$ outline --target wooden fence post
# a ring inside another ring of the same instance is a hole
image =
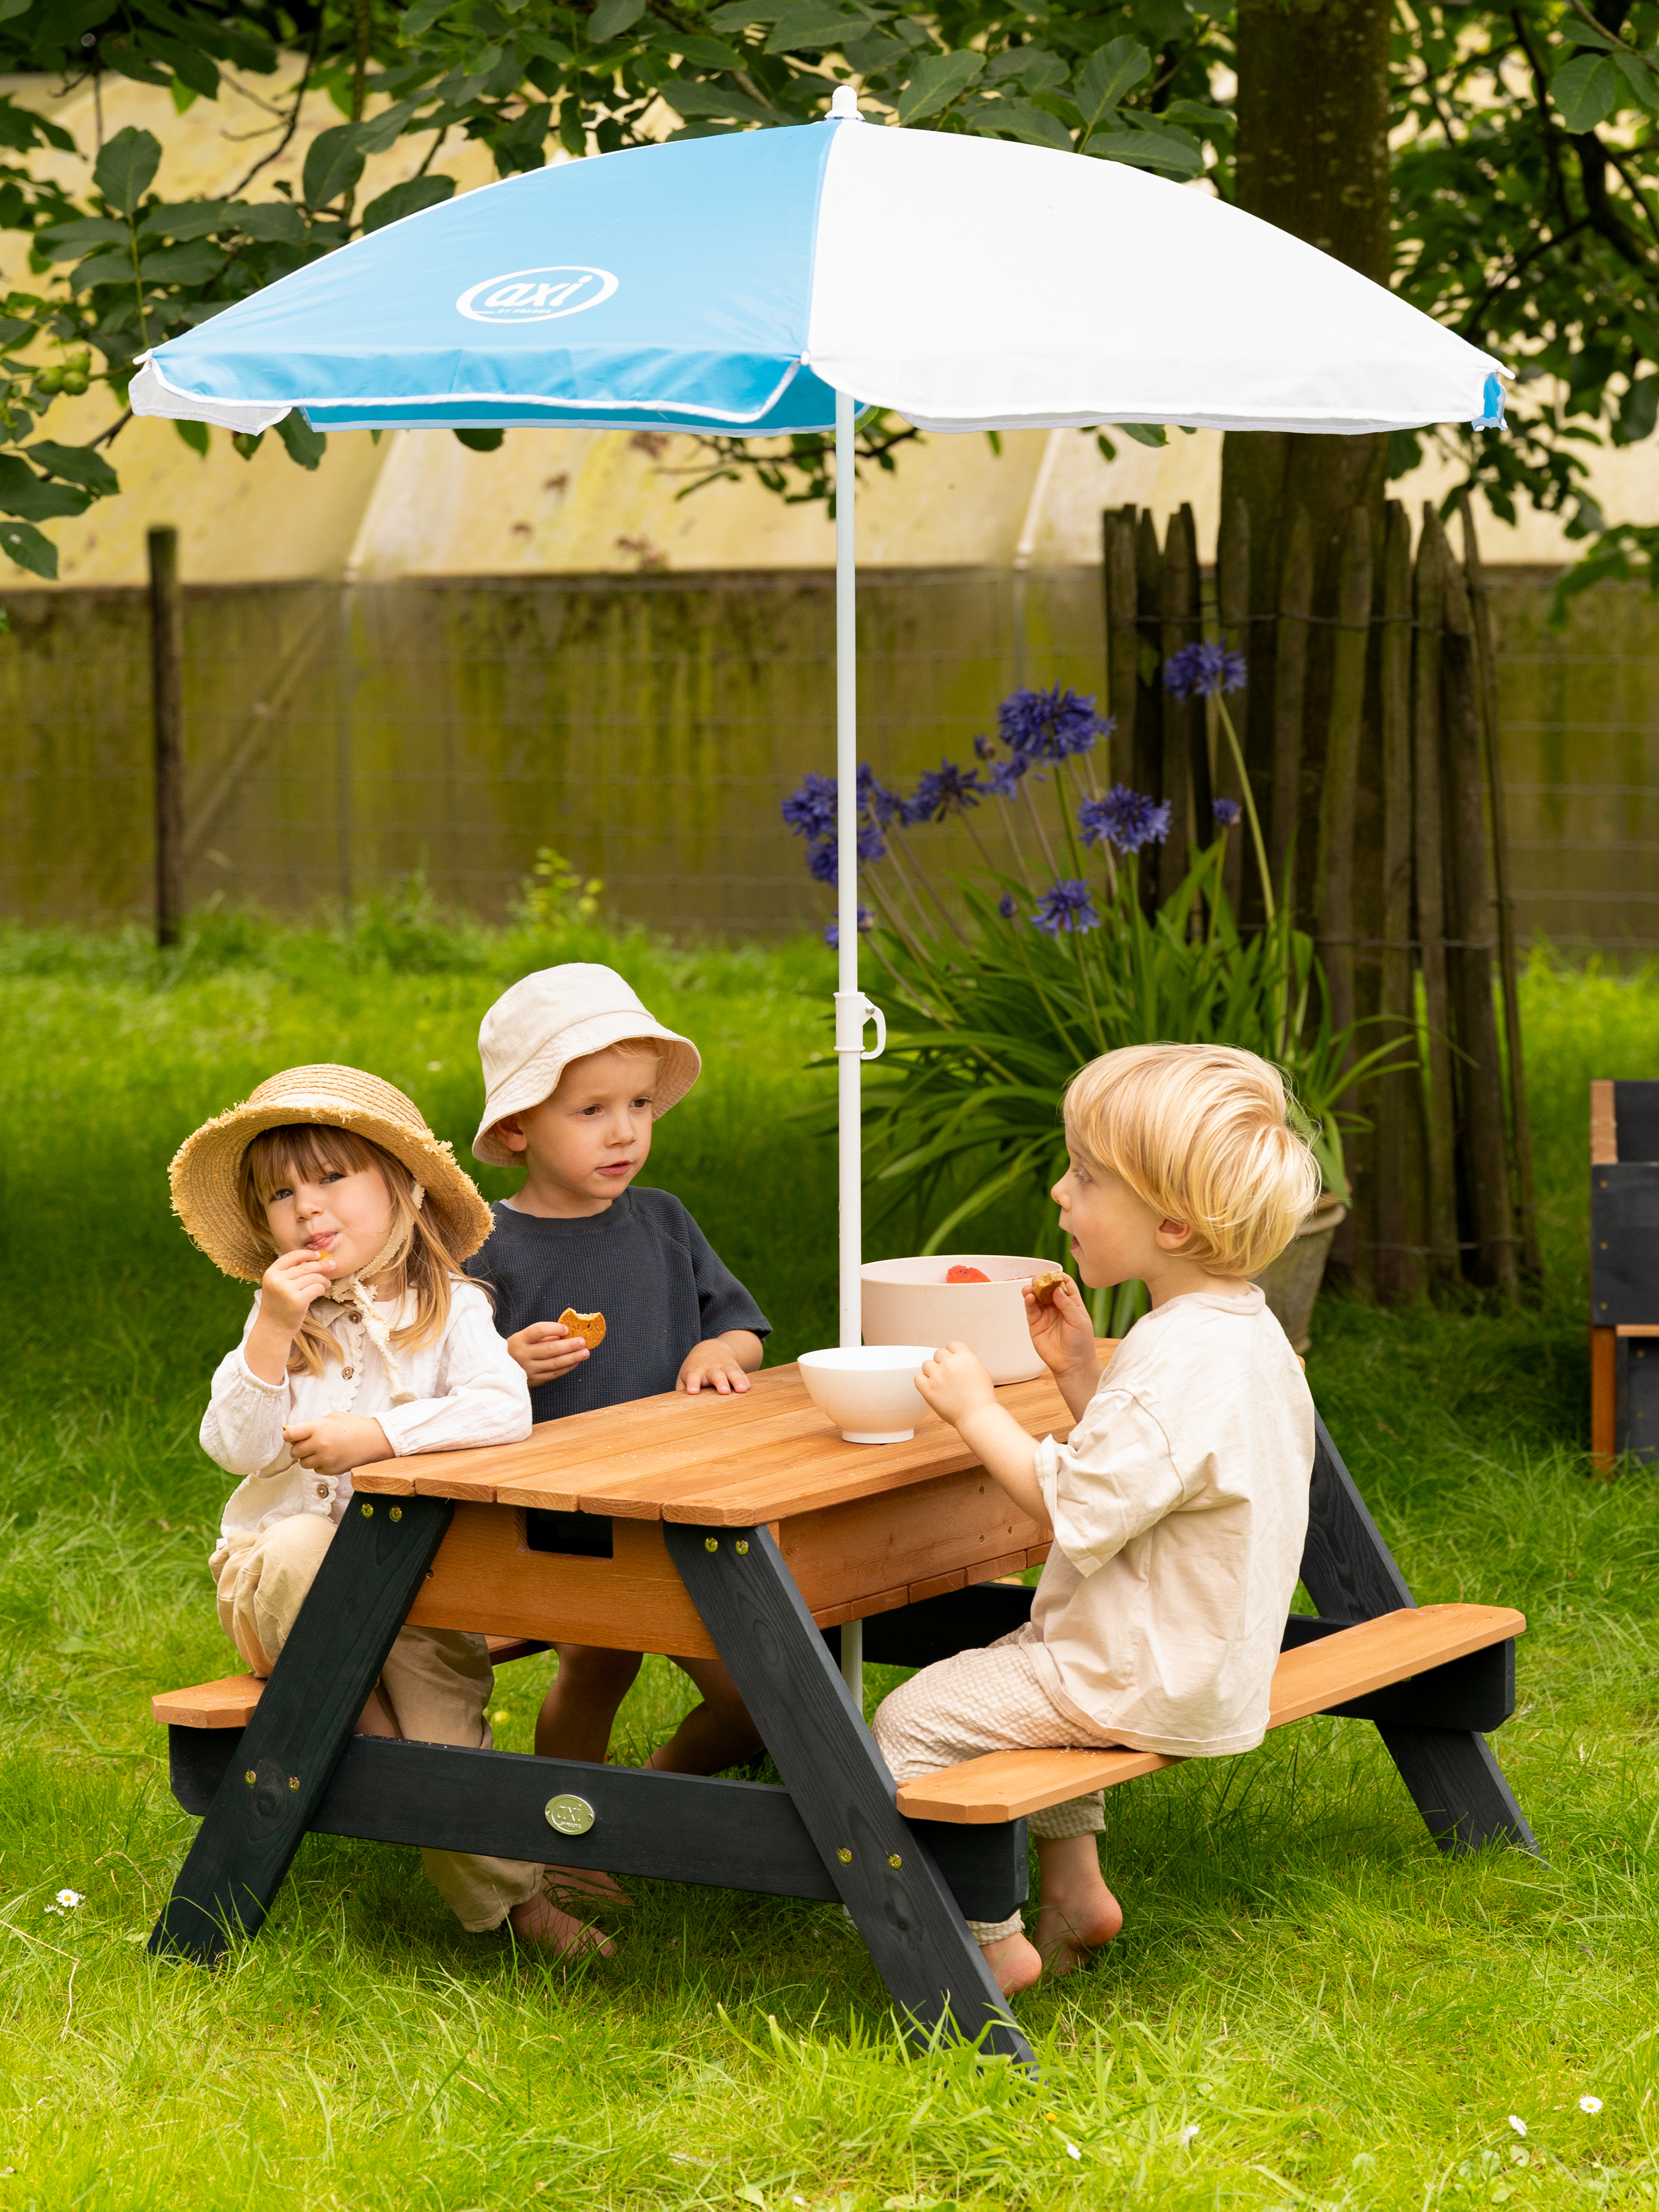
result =
[[[1109,754],[1108,783],[1134,781],[1139,672],[1138,587],[1136,568],[1136,509],[1129,505],[1103,515],[1103,574],[1105,605],[1107,711],[1115,722]]]
[[[1287,896],[1294,903],[1294,891],[1285,875],[1296,826],[1302,755],[1302,736],[1313,581],[1310,528],[1305,510],[1297,507],[1291,520],[1279,582],[1279,612],[1274,661],[1273,726],[1271,818],[1267,833],[1269,859],[1276,885],[1285,884]]]
[[[1413,945],[1413,784],[1411,748],[1412,586],[1409,523],[1402,503],[1391,500],[1386,508],[1379,660],[1383,897],[1378,1011],[1382,1017],[1377,1042],[1394,1042],[1415,1035]],[[1376,1087],[1375,1202],[1375,1286],[1384,1303],[1417,1297],[1424,1288],[1423,1151],[1422,1081],[1419,1068],[1410,1064],[1381,1077]]]
[[[1197,700],[1179,701],[1165,690],[1163,698],[1163,799],[1171,805],[1170,828],[1158,854],[1158,872],[1160,899],[1168,900],[1187,873],[1188,846],[1200,838],[1196,822],[1195,759],[1203,744],[1204,708]],[[1200,609],[1196,589],[1198,563],[1191,509],[1184,505],[1168,524],[1164,542],[1159,610],[1161,617],[1160,658],[1165,662],[1200,633]]]
[[[164,949],[177,944],[184,908],[184,773],[182,723],[182,611],[179,575],[177,530],[158,526],[148,532],[151,646],[155,819],[155,896],[156,944]]]
[[[1486,790],[1471,611],[1465,577],[1454,559],[1445,562],[1443,735],[1445,766],[1448,933],[1453,941],[1448,966],[1460,1051],[1456,1085],[1462,1103],[1462,1158],[1476,1251],[1474,1279],[1514,1296],[1519,1288],[1518,1245],[1511,1194],[1493,986],[1493,896],[1486,830]]]
[[[1471,506],[1466,492],[1461,501],[1463,545],[1480,671],[1485,762],[1489,801],[1491,836],[1504,1024],[1511,1140],[1513,1146],[1522,1270],[1532,1282],[1541,1280],[1542,1267],[1538,1239],[1536,1206],[1518,990],[1518,964],[1513,897],[1510,890],[1506,805],[1501,753],[1495,650],[1489,587],[1481,559]]]
[[[1216,595],[1218,619],[1224,643],[1244,654],[1249,670],[1250,647],[1250,559],[1249,513],[1243,499],[1237,498],[1222,524],[1217,550]],[[1236,912],[1248,927],[1260,926],[1264,911],[1256,883],[1255,865],[1244,866],[1247,836],[1243,819],[1228,843],[1223,884]],[[1216,794],[1240,801],[1243,788],[1231,751],[1218,731],[1214,753],[1213,786]],[[1251,725],[1248,676],[1246,685],[1228,702],[1233,726],[1243,744]],[[1265,819],[1270,803],[1269,793],[1258,790],[1253,793]]]
[[[1339,589],[1338,632],[1334,653],[1332,690],[1320,810],[1316,874],[1316,921],[1329,988],[1334,1025],[1342,1029],[1354,1019],[1354,949],[1353,846],[1359,750],[1371,613],[1372,568],[1370,519],[1364,508],[1354,509],[1344,545]]]
[[[1433,502],[1425,502],[1416,570],[1413,723],[1416,927],[1424,987],[1426,1076],[1426,1237],[1432,1270],[1453,1279],[1459,1272],[1451,1042],[1446,969],[1440,717],[1440,662],[1445,568],[1449,556]]]

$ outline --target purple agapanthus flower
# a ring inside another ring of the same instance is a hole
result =
[[[1184,646],[1165,660],[1163,673],[1164,687],[1178,700],[1240,690],[1247,682],[1247,663],[1243,655],[1228,649],[1224,641],[1200,641]]]
[[[1079,878],[1056,883],[1038,902],[1034,921],[1036,927],[1054,937],[1063,932],[1085,932],[1099,927],[1099,916],[1094,906],[1089,885]]]
[[[833,921],[825,927],[823,933],[824,943],[832,949],[839,949],[839,921]],[[870,910],[860,903],[857,909],[857,927],[861,933],[872,927],[873,916]]]
[[[838,845],[833,836],[811,847],[808,855],[808,869],[815,880],[832,887],[838,884]],[[879,860],[886,856],[887,846],[880,832],[874,825],[865,822],[860,825],[857,836],[857,857],[860,864]]]
[[[997,908],[998,914],[1005,920],[1013,920],[1018,911],[1017,901],[1012,893],[1006,893],[998,900]]]
[[[836,779],[808,771],[796,790],[781,803],[782,817],[793,833],[814,842],[835,836],[837,790]]]
[[[1238,801],[1225,797],[1214,799],[1212,805],[1212,817],[1218,828],[1228,831],[1237,826],[1241,817],[1241,807]]]
[[[1056,761],[1089,750],[1101,736],[1109,734],[1115,724],[1097,715],[1095,697],[1079,696],[1073,689],[1056,684],[1046,690],[1024,687],[1011,694],[999,708],[999,730],[1002,741],[1014,758],[1023,761]]]
[[[986,734],[976,735],[973,741],[973,750],[977,759],[983,763],[992,762],[995,756],[995,750],[992,740]]]
[[[1026,770],[1027,764],[1024,760],[998,761],[988,769],[985,781],[985,787],[991,794],[1002,799],[1012,799],[1018,790],[1021,779]]]
[[[910,818],[908,802],[902,793],[895,787],[882,784],[872,777],[866,791],[860,791],[860,809],[878,825],[884,828],[896,819],[902,822]]]
[[[918,822],[927,820],[940,822],[978,805],[986,793],[978,769],[964,769],[945,759],[937,771],[925,771],[919,778],[914,797],[907,803],[907,819]]]
[[[1172,812],[1170,802],[1158,802],[1118,782],[1103,797],[1084,801],[1079,810],[1078,820],[1086,843],[1092,847],[1104,838],[1123,854],[1134,854],[1149,843],[1161,843],[1168,836]]]

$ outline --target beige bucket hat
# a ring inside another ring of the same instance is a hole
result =
[[[478,1161],[500,1166],[519,1164],[519,1158],[494,1132],[504,1116],[531,1109],[550,1097],[568,1063],[633,1037],[653,1039],[662,1048],[654,1115],[659,1117],[687,1094],[701,1073],[701,1057],[691,1042],[657,1023],[619,974],[603,964],[573,963],[532,973],[512,987],[489,1008],[480,1027],[479,1048],[487,1092],[483,1115],[471,1149]]]
[[[252,1137],[272,1127],[307,1122],[343,1127],[374,1142],[403,1164],[425,1191],[424,1210],[448,1249],[459,1261],[477,1250],[489,1236],[494,1223],[489,1208],[448,1143],[434,1137],[411,1100],[392,1085],[361,1070],[322,1063],[284,1071],[262,1083],[245,1103],[203,1125],[179,1147],[169,1170],[173,1209],[191,1240],[228,1276],[258,1283],[270,1263],[270,1255],[252,1235],[240,1202],[239,1184],[242,1156]]]

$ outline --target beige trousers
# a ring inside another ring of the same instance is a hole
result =
[[[268,1525],[246,1546],[234,1548],[218,1572],[217,1596],[220,1622],[253,1673],[267,1677],[282,1650],[334,1533],[334,1522],[321,1515],[290,1516]],[[483,1713],[495,1681],[483,1637],[453,1631],[407,1627],[401,1631],[385,1663],[380,1686],[402,1736],[411,1741],[473,1747],[492,1748],[494,1738]],[[514,1906],[536,1894],[543,1881],[540,1865],[478,1855],[424,1850],[424,1870],[468,1931],[483,1932],[498,1926]]]
[[[920,1670],[880,1704],[872,1723],[873,1735],[896,1782],[902,1783],[992,1751],[1023,1748],[1107,1748],[1114,1740],[1084,1729],[1059,1708],[1046,1691],[1022,1629],[985,1648],[963,1651]],[[1103,1793],[1097,1790],[1030,1815],[1030,1832],[1038,1838],[1053,1838],[1100,1832],[1103,1827]],[[968,1921],[969,1930],[981,1945],[1020,1932],[1024,1922],[1018,1910],[1007,1920],[994,1923]]]

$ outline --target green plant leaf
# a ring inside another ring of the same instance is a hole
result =
[[[204,239],[173,246],[144,254],[140,263],[140,276],[147,282],[171,283],[193,286],[207,283],[225,267],[228,257],[223,251]]]
[[[27,521],[9,520],[0,524],[0,547],[17,566],[46,578],[55,580],[58,573],[58,558],[56,545]]]
[[[1620,404],[1619,423],[1620,436],[1626,444],[1638,443],[1651,434],[1659,415],[1659,376],[1650,375],[1630,383]]]
[[[181,204],[170,207],[153,207],[146,211],[141,228],[141,240],[165,238],[182,244],[237,228],[238,204],[220,200],[204,200]]]
[[[743,120],[775,125],[783,119],[775,109],[767,108],[732,86],[674,80],[659,87],[661,99],[681,117]]]
[[[170,86],[172,80],[167,73],[145,57],[131,37],[105,37],[100,41],[98,51],[100,62],[130,79],[164,89]]]
[[[73,273],[70,282],[72,289],[78,291],[89,289],[97,285],[117,283],[131,284],[134,275],[131,255],[124,252],[110,252],[97,255],[82,263]]]
[[[589,33],[593,45],[603,46],[632,27],[646,12],[647,0],[599,0],[589,21]]]
[[[89,447],[74,447],[42,440],[25,449],[28,459],[50,474],[80,485],[96,495],[112,495],[120,489],[117,473],[107,459]]]
[[[404,126],[418,108],[426,104],[428,96],[424,94],[396,102],[371,118],[358,123],[356,131],[356,143],[360,151],[368,155],[378,155],[390,149],[402,132]]]
[[[363,171],[364,157],[356,143],[356,126],[347,123],[319,132],[307,149],[303,168],[302,188],[307,204],[314,210],[328,207],[357,183]]]
[[[174,418],[173,428],[180,441],[203,458],[207,458],[210,449],[210,428],[206,422]]]
[[[0,455],[0,512],[33,522],[78,515],[91,503],[91,494],[77,486],[42,478],[15,454]]]
[[[1069,153],[1074,150],[1073,137],[1058,118],[1025,100],[1003,99],[976,105],[969,126],[979,135],[1006,135],[1026,143]]]
[[[1619,52],[1613,57],[1614,65],[1624,77],[1639,103],[1650,110],[1659,109],[1659,78],[1648,58],[1625,52]]]
[[[1117,422],[1113,426],[1131,440],[1146,447],[1160,447],[1168,444],[1167,432],[1164,427],[1139,422]]]
[[[1121,35],[1091,54],[1075,75],[1073,94],[1087,129],[1092,129],[1117,107],[1126,94],[1151,73],[1151,58],[1146,48],[1133,39]]]
[[[504,441],[504,430],[500,428],[456,428],[453,434],[463,446],[473,451],[491,452],[500,449]]]
[[[291,459],[307,471],[315,471],[326,449],[326,436],[312,428],[296,408],[274,425]]]
[[[159,168],[161,149],[159,141],[149,132],[128,125],[109,139],[100,151],[94,169],[94,183],[107,204],[115,211],[128,217],[134,214]]]
[[[1618,100],[1620,78],[1611,60],[1584,52],[1566,64],[1551,80],[1550,94],[1569,131],[1577,135],[1588,132],[1611,113]]]
[[[415,40],[434,25],[456,0],[414,0],[414,3],[404,13],[398,22],[398,36],[404,40]]]
[[[737,69],[743,65],[743,57],[736,48],[725,40],[700,33],[686,34],[676,32],[672,46],[681,61],[696,69],[719,71]]]
[[[430,174],[393,186],[365,206],[361,223],[365,234],[432,206],[441,204],[453,197],[456,186],[453,178],[441,174]]]
[[[1088,141],[1085,150],[1091,155],[1135,166],[1168,170],[1178,175],[1191,176],[1200,173],[1203,165],[1201,148],[1185,133],[1152,130],[1136,130],[1096,134]]]
[[[91,217],[56,224],[34,234],[35,248],[53,261],[76,258],[94,245],[115,242],[125,244],[130,234],[126,223],[105,217]]]
[[[940,112],[979,77],[985,65],[982,55],[960,50],[948,53],[928,53],[919,61],[897,99],[897,113],[901,125],[915,122]]]
[[[236,227],[247,237],[259,242],[304,245],[307,236],[307,225],[301,211],[288,201],[279,200],[237,208]]]
[[[790,0],[766,40],[763,51],[771,55],[803,48],[839,50],[848,38],[869,29],[866,19],[846,12],[830,0]]]

